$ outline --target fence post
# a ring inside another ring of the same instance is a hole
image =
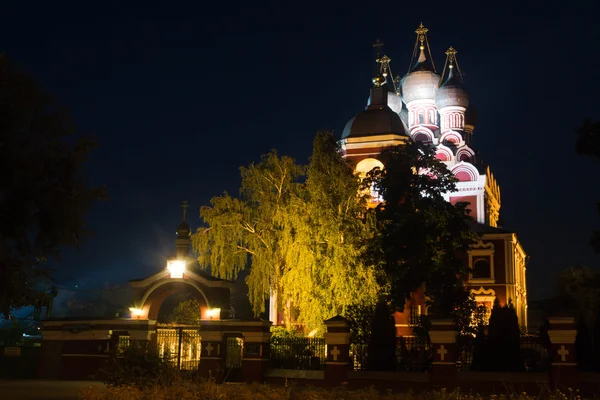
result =
[[[212,377],[218,380],[221,380],[224,369],[224,362],[223,355],[225,351],[223,343],[223,331],[219,320],[213,321],[201,321],[201,355],[199,365],[199,376],[204,377]]]
[[[350,335],[350,328],[347,320],[339,315],[324,322],[327,329],[325,336],[326,351],[325,380],[327,384],[333,385],[337,385],[347,381],[349,365]]]
[[[577,386],[577,366],[575,350],[576,326],[574,317],[551,317],[549,320],[550,328],[548,332],[551,344],[551,351],[550,358],[551,362],[550,377],[553,387],[566,386],[566,387]]]
[[[242,373],[243,379],[247,382],[261,382],[270,360],[270,340],[271,334],[270,329],[273,322],[267,321],[251,321],[241,328],[244,336],[244,352],[242,362]]]
[[[456,358],[457,354],[456,347],[456,337],[457,333],[454,328],[452,319],[431,319],[431,328],[429,333],[431,345],[433,352],[433,358],[431,374],[431,382],[433,386],[439,386],[451,384],[456,380]]]

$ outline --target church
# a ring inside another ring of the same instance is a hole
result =
[[[378,156],[385,147],[401,145],[409,140],[418,141],[435,147],[436,155],[457,178],[457,191],[445,194],[446,200],[452,203],[468,202],[474,230],[480,235],[480,241],[470,248],[465,258],[471,271],[467,285],[479,305],[484,305],[490,310],[496,298],[502,306],[511,300],[515,307],[521,327],[527,327],[526,254],[515,232],[499,226],[499,215],[501,206],[500,189],[491,171],[491,167],[478,158],[473,142],[476,120],[475,110],[470,104],[469,98],[457,60],[457,52],[452,46],[446,51],[445,65],[440,73],[436,70],[427,35],[428,29],[421,24],[416,31],[416,39],[408,72],[404,77],[392,77],[389,57],[378,53],[378,74],[373,80],[373,85],[366,109],[355,116],[345,125],[340,142],[345,156],[355,162],[357,173],[364,175],[375,167],[384,167]],[[416,292],[406,304],[404,311],[395,314],[397,332],[398,336],[409,336],[419,316],[426,313],[426,292]],[[381,49],[381,43],[376,43],[375,47]],[[373,197],[374,204],[379,200]]]

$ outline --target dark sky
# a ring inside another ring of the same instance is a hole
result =
[[[598,10],[567,1],[556,8],[525,7],[494,9],[457,2],[402,2],[354,7],[348,2],[312,10],[288,9],[285,2],[268,5],[224,3],[223,9],[210,9],[201,2],[92,2],[51,2],[21,1],[0,8],[0,50],[37,78],[63,104],[71,107],[73,118],[82,133],[94,133],[102,145],[93,156],[88,174],[91,183],[107,185],[111,200],[96,206],[87,219],[95,234],[79,251],[68,251],[56,274],[61,287],[101,288],[107,282],[123,282],[156,272],[174,249],[174,232],[181,219],[180,202],[186,198],[192,205],[190,223],[198,227],[197,209],[225,190],[237,195],[239,168],[273,148],[306,163],[315,131],[330,128],[339,135],[345,123],[366,105],[372,70],[372,44],[377,37],[384,41],[395,74],[406,73],[415,37],[414,31],[421,20],[430,30],[429,38],[437,67],[443,66],[443,52],[452,44],[458,51],[458,59],[479,116],[473,144],[490,165],[503,191],[501,215],[505,228],[515,229],[531,259],[527,276],[530,297],[539,297],[550,290],[553,277],[560,268],[578,261],[597,266],[600,260],[588,247],[590,230],[600,225],[594,202],[600,199],[600,163],[574,154],[574,131],[585,117],[599,119],[600,74]]]

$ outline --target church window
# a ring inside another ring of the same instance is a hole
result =
[[[473,264],[472,273],[472,279],[487,279],[491,278],[491,270],[489,261],[485,258],[479,258],[474,260]]]
[[[419,111],[418,118],[418,122],[419,124],[423,124],[424,122],[424,116],[423,111]]]
[[[421,133],[419,133],[415,135],[414,140],[417,142],[427,142],[429,141],[429,137],[427,134]]]
[[[430,124],[434,124],[436,123],[435,118],[435,111],[433,110],[429,110],[429,122]]]

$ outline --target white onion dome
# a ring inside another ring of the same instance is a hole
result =
[[[433,64],[426,58],[423,46],[421,46],[420,55],[416,63],[402,80],[401,86],[402,88],[402,96],[405,103],[409,103],[416,100],[435,100],[440,78],[434,71]]]
[[[366,109],[355,116],[346,125],[342,134],[342,139],[350,137],[360,137],[384,134],[396,134],[406,136],[408,135],[398,114],[388,106],[388,100],[390,97],[385,86],[372,88],[370,97]],[[392,92],[393,98],[400,98]]]
[[[467,108],[469,104],[469,96],[459,76],[454,74],[454,66],[450,64],[449,69],[448,77],[440,86],[435,97],[436,103],[436,107],[439,109],[450,106],[461,106]]]

